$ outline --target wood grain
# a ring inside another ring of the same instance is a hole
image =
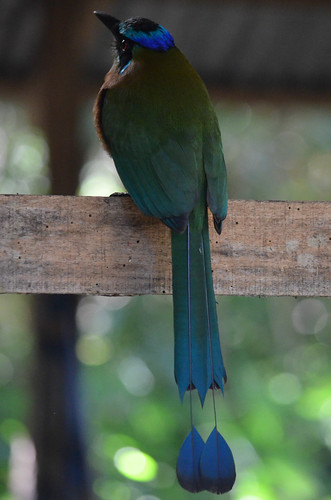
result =
[[[127,195],[115,195],[108,198],[92,197],[0,195],[0,293],[38,293],[114,295],[171,294],[170,230],[157,220],[141,214]],[[331,203],[325,202],[247,201],[231,200],[229,204],[229,212],[221,237],[217,235],[210,224],[212,262],[215,292],[220,295],[273,296],[330,296],[330,251]]]

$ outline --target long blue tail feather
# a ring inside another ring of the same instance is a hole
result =
[[[216,425],[208,439],[201,454],[200,461],[200,474],[201,486],[210,492],[220,494],[231,490],[235,481],[236,476],[234,460],[231,450],[223,437],[217,430]]]
[[[207,212],[201,229],[190,223],[188,229],[182,234],[172,231],[173,294],[174,310],[175,350],[175,376],[182,401],[187,390],[193,387],[197,389],[202,406],[208,389],[213,386],[219,387],[223,390],[223,380],[227,380],[220,347],[215,297],[213,289],[210,256]]]
[[[184,234],[179,234],[172,230],[173,294],[174,308],[175,350],[175,376],[182,401],[186,392],[190,390],[190,408],[191,430],[183,443],[178,456],[177,467],[178,480],[182,487],[191,492],[206,490],[217,494],[229,491],[233,486],[236,475],[232,453],[226,442],[217,429],[217,422],[215,398],[215,389],[219,387],[223,391],[223,383],[226,379],[219,338],[216,304],[212,279],[207,212],[202,224],[196,224],[194,213]],[[213,392],[215,427],[205,444],[193,424],[192,391],[196,387],[202,407],[207,391],[211,388]]]
[[[205,489],[202,485],[200,474],[200,460],[205,444],[200,435],[193,426],[192,429],[184,441],[182,445],[178,456],[176,469],[178,481],[183,488],[193,493],[199,492]]]

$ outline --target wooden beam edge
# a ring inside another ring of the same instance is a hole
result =
[[[13,195],[0,195],[0,293],[43,293],[105,295],[109,296],[122,295],[171,294],[170,230],[154,218],[147,217],[139,212],[128,195],[114,195],[108,198],[95,197]],[[277,296],[330,296],[330,248],[331,202],[269,201],[231,200],[222,235],[217,236],[210,220],[210,236],[214,287],[216,295]]]

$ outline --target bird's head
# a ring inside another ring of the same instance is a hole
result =
[[[134,48],[138,46],[155,51],[164,52],[175,46],[173,37],[164,27],[146,18],[132,18],[125,21],[121,21],[110,15],[104,12],[96,11],[94,13],[106,26],[111,31],[115,38],[120,73],[124,72],[132,61]]]

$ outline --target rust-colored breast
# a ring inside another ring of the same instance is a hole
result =
[[[111,153],[107,144],[106,144],[104,136],[102,130],[102,122],[101,118],[102,114],[102,108],[105,95],[107,89],[103,85],[100,90],[97,96],[97,98],[95,102],[93,111],[94,117],[94,123],[96,131],[100,141],[107,152]]]
[[[106,142],[103,132],[102,121],[102,109],[105,96],[107,90],[117,83],[119,76],[116,69],[114,65],[106,75],[102,86],[98,94],[95,102],[93,111],[94,117],[94,123],[97,134],[103,146],[108,153],[111,154],[109,146]]]

